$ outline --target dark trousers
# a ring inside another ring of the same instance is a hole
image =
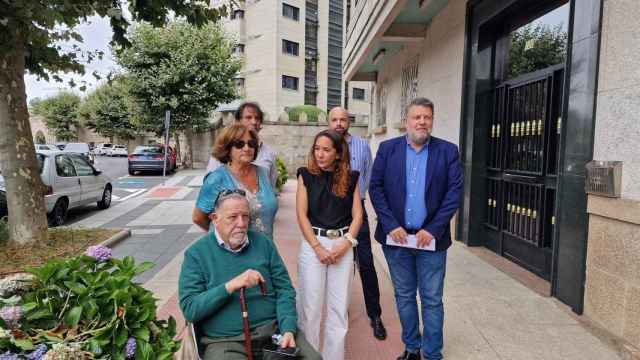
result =
[[[356,260],[362,282],[365,303],[366,307],[367,315],[372,319],[380,317],[381,313],[380,300],[380,293],[377,275],[374,265],[374,261],[371,248],[371,239],[367,213],[363,203],[363,223],[357,236],[358,244],[356,248]]]

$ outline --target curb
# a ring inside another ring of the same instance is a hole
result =
[[[125,239],[131,236],[131,230],[127,228],[125,228],[121,230],[121,231],[102,242],[100,245],[111,248]]]

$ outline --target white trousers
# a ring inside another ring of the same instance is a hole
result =
[[[330,360],[343,360],[345,351],[345,340],[348,329],[348,308],[350,297],[351,284],[354,273],[353,251],[349,249],[336,264],[326,265],[321,263],[307,241],[303,239],[298,260],[298,299],[297,306],[298,310],[299,326],[303,331],[307,340],[316,350],[320,351],[323,359]],[[326,301],[326,315],[323,342],[321,347],[320,338],[322,312]],[[317,238],[324,247],[330,250],[335,241],[325,237],[319,236]]]

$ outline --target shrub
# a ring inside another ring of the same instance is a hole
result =
[[[301,105],[290,108],[287,112],[289,117],[289,121],[295,122],[299,121],[300,114],[304,112],[307,116],[307,122],[318,122],[318,117],[320,113],[324,113],[324,111],[316,106],[308,105]]]
[[[47,359],[69,358],[76,359],[106,358],[115,360],[134,359],[171,359],[180,345],[173,340],[176,333],[176,322],[172,317],[167,321],[157,319],[155,300],[152,293],[133,281],[135,276],[149,269],[154,264],[147,262],[136,265],[132,256],[121,260],[112,258],[110,249],[99,246],[89,247],[86,254],[64,260],[51,260],[41,267],[27,270],[33,275],[25,286],[17,286],[8,279],[0,280],[0,294],[6,297],[0,299],[0,353],[20,359],[42,358]],[[7,289],[14,293],[7,297]]]
[[[276,160],[276,165],[278,174],[276,186],[278,192],[281,192],[283,187],[286,182],[288,178],[288,172],[286,166],[284,162],[281,158],[277,157]]]

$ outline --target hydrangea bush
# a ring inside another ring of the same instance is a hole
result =
[[[110,249],[100,246],[91,246],[84,255],[64,260],[53,260],[38,268],[28,270],[29,274],[18,274],[0,280],[0,360],[63,360],[104,359],[123,360],[127,359],[144,360],[156,359],[163,360],[171,359],[180,346],[174,339],[177,325],[172,317],[167,321],[156,319],[156,305],[152,293],[133,281],[134,277],[149,269],[154,264],[147,262],[136,265],[132,256],[121,260],[112,258]]]

